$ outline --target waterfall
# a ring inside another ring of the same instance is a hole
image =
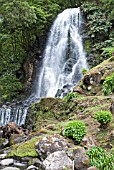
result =
[[[35,97],[41,98],[42,97],[53,97],[58,96],[58,91],[64,92],[63,91],[63,87],[68,87],[72,88],[73,86],[77,84],[82,77],[82,69],[87,67],[85,53],[83,48],[82,39],[80,32],[83,22],[82,16],[81,13],[80,8],[74,8],[70,9],[67,9],[58,15],[56,19],[51,28],[48,40],[44,54],[42,67],[37,81],[36,86]],[[60,96],[62,95],[61,93]]]
[[[8,124],[10,122],[14,122],[18,125],[20,126],[25,124],[25,121],[27,113],[28,108],[27,106],[25,107],[21,105],[12,106],[8,105],[3,105],[0,109],[0,126],[2,126]]]
[[[52,26],[47,43],[46,48],[43,55],[43,59],[41,68],[37,74],[36,77],[35,89],[31,96],[25,101],[23,103],[19,104],[19,103],[4,105],[0,108],[0,126],[6,125],[6,124],[10,122],[14,122],[18,125],[23,125],[25,122],[27,112],[29,105],[33,102],[37,101],[38,98],[45,97],[63,97],[65,92],[65,89],[70,90],[77,84],[82,77],[82,69],[87,67],[85,53],[83,47],[81,33],[83,22],[83,18],[81,14],[80,8],[73,8],[71,9],[67,9],[58,15],[55,21]]]

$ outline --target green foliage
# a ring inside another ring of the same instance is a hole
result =
[[[89,13],[89,15],[87,15],[88,22],[87,27],[89,28],[88,33],[88,35],[92,37],[93,38],[97,37],[98,38],[97,36],[99,35],[100,36],[108,37],[109,33],[109,29],[110,30],[112,25],[111,22],[107,21],[106,23],[106,19],[105,16],[99,8],[95,4],[91,3],[91,5],[89,4],[83,4],[82,7],[87,14]]]
[[[35,137],[30,140],[25,142],[26,143],[17,144],[13,145],[12,149],[11,150],[8,155],[8,157],[16,157],[14,156],[19,157],[27,157],[25,156],[33,157],[37,157],[38,155],[36,151],[35,150],[35,144],[38,140],[38,137]]]
[[[92,42],[91,41],[87,39],[87,40],[84,41],[84,46],[87,53],[90,54],[92,49],[91,48]]]
[[[88,25],[90,29],[89,33],[92,37],[93,33],[94,35],[99,32],[101,35],[102,33],[105,34],[105,32],[108,36],[108,32],[111,26],[111,23],[107,21],[106,23],[106,19],[102,13],[103,12],[98,11],[100,12],[94,12],[94,14],[93,15],[89,15],[88,18],[89,22]]]
[[[29,28],[33,23],[35,23],[37,18],[35,12],[33,8],[29,6],[29,4],[25,1],[16,0],[16,1],[9,2],[5,3],[2,7],[3,21],[3,27],[11,32],[13,32],[18,29],[20,29],[20,30],[25,28]]]
[[[102,124],[100,125],[106,125],[110,122],[112,121],[112,116],[111,112],[102,110],[103,111],[99,111],[95,113],[95,119],[100,123]]]
[[[102,9],[105,10],[105,15],[107,15],[107,17],[113,24],[114,20],[114,9],[113,11],[114,5],[114,1],[112,0],[99,0],[101,1]]]
[[[106,77],[105,81],[103,83],[103,89],[104,95],[108,95],[112,93],[113,91],[114,93],[114,73],[110,76]]]
[[[79,97],[77,96],[78,95],[72,92],[70,93],[69,93],[65,96],[65,100],[68,102],[72,101],[71,100],[71,99]]]
[[[103,49],[108,48],[113,48],[113,46],[114,38],[110,37],[110,38],[102,42],[95,43],[93,46],[93,51],[97,52],[96,51],[96,50],[100,50],[102,53]],[[103,56],[104,56],[105,53],[100,54]],[[108,57],[109,59],[109,56]]]
[[[86,2],[82,4],[81,7],[84,13],[87,15],[91,13],[91,14],[95,12],[96,11],[98,11],[98,5],[97,7],[95,3]]]
[[[82,71],[83,76],[88,70],[84,68],[83,67]]]
[[[108,47],[113,47],[113,37],[112,32],[113,32],[112,28],[114,11],[113,8],[114,0],[107,1],[109,0],[99,0],[102,7],[94,3],[88,2],[90,0],[85,1],[79,0],[57,0],[59,1],[53,0],[13,0],[1,0],[0,3],[0,77],[1,83],[0,85],[2,90],[0,94],[0,97],[7,96],[17,96],[22,93],[18,93],[19,89],[23,89],[20,86],[24,86],[25,82],[24,72],[23,67],[24,62],[30,57],[31,58],[38,55],[37,53],[43,45],[43,41],[42,40],[46,39],[47,33],[58,13],[62,11],[67,8],[75,7],[75,5],[79,6],[83,3],[82,8],[84,12],[87,16],[87,29],[88,35],[97,41],[98,37],[103,36],[103,42],[98,42],[94,48],[89,47],[87,53],[91,49],[95,49],[95,53],[98,48],[106,48],[108,43]],[[6,84],[11,87],[12,85],[12,80],[10,84],[9,79],[12,79],[12,75],[14,75],[13,85],[14,83],[18,84],[19,82],[19,87],[10,89],[8,86],[9,92],[6,88]],[[5,78],[7,73],[9,78],[5,80],[5,85],[3,82],[4,76]],[[93,46],[90,43],[89,46]]]
[[[111,55],[114,54],[114,47],[109,47],[101,49],[103,50],[102,56],[103,55],[105,54],[106,56],[106,53],[109,57],[113,56]]]
[[[86,127],[84,122],[80,121],[73,121],[69,123],[65,128],[64,132],[64,136],[66,136],[66,137],[74,139],[76,143],[80,143],[82,139],[86,133]]]
[[[114,160],[114,156],[113,154],[109,154],[109,156],[105,151],[105,150],[99,147],[96,146],[92,147],[92,148],[88,150],[87,155],[88,155],[90,160],[91,166],[95,166],[100,170],[113,170],[114,166],[113,162]]]
[[[18,93],[20,93],[23,89],[23,87],[19,80],[20,79],[17,79],[15,75],[11,73],[12,74],[7,74],[7,73],[3,75],[0,77],[0,94],[5,101],[6,99],[9,100],[12,98],[15,98]]]
[[[87,49],[87,53],[89,54],[91,53],[96,56],[100,56],[99,58],[99,62],[102,62],[104,58],[105,59],[109,58],[109,55],[106,55],[106,53],[104,53],[101,55],[102,51],[103,48],[112,47],[113,47],[114,37],[113,29],[114,27],[113,22],[114,24],[114,9],[113,11],[114,5],[114,1],[112,0],[98,0],[95,2],[94,0],[92,3],[88,1],[89,2],[84,2],[81,6],[82,9],[86,17],[86,28],[84,32],[90,39],[91,43],[89,47],[89,48],[86,48],[86,43],[85,46],[86,50]],[[94,67],[94,62],[93,65]],[[96,54],[97,52],[97,55]]]
[[[46,36],[49,29],[53,21],[59,12],[60,12],[67,7],[65,6],[70,6],[72,2],[67,2],[67,4],[66,4],[61,0],[57,2],[54,0],[32,0],[34,1],[28,0],[18,0],[10,1],[12,0],[5,1],[7,0],[1,0],[0,7],[0,77],[0,87],[1,91],[0,94],[0,98],[2,98],[9,99],[13,97],[13,96],[17,96],[21,94],[21,90],[25,83],[26,79],[24,78],[23,63],[30,57],[36,56],[39,49],[35,49],[37,48],[35,47],[40,48],[41,44],[41,39],[44,39],[44,36]],[[5,78],[5,83],[3,83],[3,82]],[[12,79],[13,75],[15,77]]]

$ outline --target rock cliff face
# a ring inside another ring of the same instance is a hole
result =
[[[28,56],[24,63],[23,64],[22,68],[24,73],[24,79],[25,77],[24,82],[25,92],[26,96],[29,96],[31,92],[34,87],[34,82],[36,78],[36,73],[39,68],[40,68],[42,60],[43,55],[43,51],[45,47],[46,37],[47,39],[46,35],[42,38],[40,39],[42,40],[36,40],[36,42],[34,46],[33,45],[33,49],[29,49]]]
[[[34,74],[34,72],[35,68],[34,70],[36,63],[36,59],[34,58],[30,59],[28,58],[26,62],[25,62],[23,66],[25,74],[25,86],[26,92],[29,88],[29,92],[30,91],[33,80]]]

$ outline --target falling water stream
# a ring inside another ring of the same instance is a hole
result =
[[[83,47],[81,33],[83,22],[83,18],[80,11],[80,8],[73,8],[71,9],[67,9],[58,15],[52,26],[44,53],[43,60],[43,64],[42,64],[40,72],[36,73],[39,75],[37,80],[35,82],[35,89],[32,95],[35,100],[35,98],[48,97],[63,97],[65,92],[65,88],[71,90],[79,81],[82,77],[82,69],[87,67],[85,53]],[[0,126],[6,125],[8,123],[13,121],[14,122],[19,125],[21,125],[25,123],[26,116],[28,107],[27,106],[25,107],[21,105],[18,105],[14,107],[13,107],[5,105],[0,108]],[[30,98],[26,101],[30,103],[31,103]]]
[[[83,48],[82,39],[80,32],[82,25],[83,21],[82,16],[80,10],[80,8],[74,8],[72,9],[67,9],[58,15],[50,31],[49,39],[48,40],[44,54],[44,59],[39,78],[36,85],[36,91],[35,96],[39,98],[44,97],[53,97],[58,96],[58,90],[62,92],[64,87],[68,87],[72,88],[73,86],[77,84],[82,77],[82,68],[87,68],[85,53]]]

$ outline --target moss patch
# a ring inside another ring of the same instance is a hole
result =
[[[92,49],[91,46],[92,44],[90,39],[88,39],[84,41],[84,47],[87,53],[90,54],[92,50],[90,49]]]
[[[64,120],[68,118],[68,114],[73,107],[74,106],[68,103],[64,100],[63,99],[51,98],[44,98],[42,99],[41,99],[40,103],[36,103],[31,106],[29,110],[29,112],[27,116],[26,123],[28,125],[32,125],[34,130],[37,130],[41,128],[42,126],[43,128],[48,124],[50,124],[54,122],[52,121],[60,120]]]
[[[35,147],[34,147],[36,142],[38,141],[38,137],[35,137],[31,139],[32,140],[27,141],[24,143],[13,145],[13,146],[9,154],[8,153],[8,157],[24,157],[28,156],[33,157],[38,156],[37,152],[35,151]]]

